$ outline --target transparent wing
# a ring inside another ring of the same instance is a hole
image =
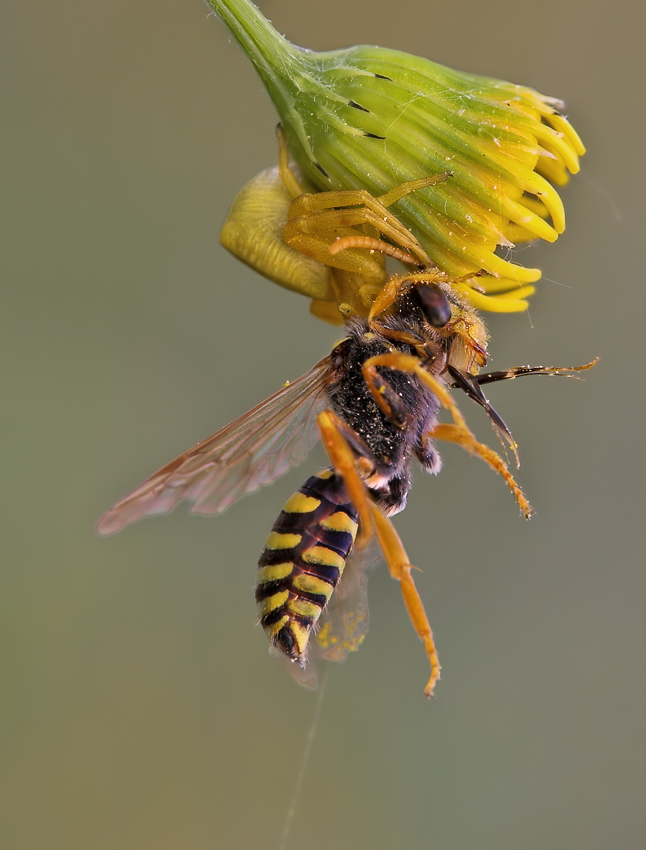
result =
[[[369,613],[367,593],[367,586],[370,569],[382,559],[380,551],[374,539],[365,549],[354,549],[349,556],[341,579],[319,620],[319,628],[316,634],[311,636],[308,646],[308,662],[305,670],[289,661],[288,667],[290,674],[302,685],[309,688],[316,688],[321,678],[318,669],[318,662],[323,660],[343,663],[347,658],[349,653],[357,651],[363,643],[369,628]]]
[[[180,501],[186,499],[192,503],[192,513],[215,514],[222,512],[238,498],[271,483],[295,464],[303,460],[318,438],[316,416],[325,406],[325,392],[332,370],[330,358],[326,357],[305,375],[284,387],[268,399],[206,440],[198,444],[163,468],[107,511],[99,520],[96,527],[101,535],[111,534],[139,518],[168,512]]]
[[[341,579],[319,621],[319,629],[316,635],[312,637],[310,651],[311,655],[338,662],[345,661],[349,653],[357,651],[363,643],[369,628],[369,613],[367,593],[368,574],[367,569],[379,560],[379,553],[375,544],[365,549],[354,549],[349,557]]]

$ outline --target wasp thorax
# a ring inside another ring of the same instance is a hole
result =
[[[437,283],[423,283],[416,286],[412,291],[413,296],[429,324],[433,327],[440,328],[446,326],[450,320],[452,315],[452,311],[450,302],[447,296]]]

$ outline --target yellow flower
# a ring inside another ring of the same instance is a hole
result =
[[[317,190],[364,188],[377,197],[400,183],[448,171],[452,178],[406,197],[392,207],[401,222],[412,231],[438,267],[453,276],[466,279],[460,284],[476,307],[500,311],[523,310],[541,270],[524,268],[496,252],[539,237],[552,243],[565,228],[563,204],[553,185],[562,186],[579,168],[579,157],[585,150],[576,132],[558,110],[564,105],[527,87],[451,70],[423,58],[384,48],[365,46],[319,53],[298,48],[283,38],[248,0],[208,0],[255,65],[280,115],[292,156]]]

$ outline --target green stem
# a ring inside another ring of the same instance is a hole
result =
[[[288,105],[293,96],[293,85],[285,85],[302,71],[302,62],[299,55],[302,51],[286,40],[270,23],[250,0],[206,0],[227,27],[254,65],[274,101]]]
[[[296,158],[306,166],[316,161],[311,147],[308,133],[303,123],[302,112],[308,115],[317,115],[329,92],[318,78],[317,55],[292,44],[275,29],[250,0],[206,0],[231,32],[254,65],[264,84],[278,112],[286,132],[290,149]]]

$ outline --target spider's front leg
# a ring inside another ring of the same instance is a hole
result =
[[[394,256],[409,264],[420,266],[432,265],[430,260],[417,241],[387,208],[409,193],[446,179],[447,173],[402,184],[377,199],[364,189],[344,191],[311,192],[290,167],[289,154],[283,132],[278,126],[279,166],[260,172],[236,197],[220,234],[220,242],[238,258],[270,280],[312,298],[311,312],[335,325],[354,315],[367,316],[374,301],[389,277],[385,269],[385,255]],[[342,246],[334,256],[329,250],[339,239]],[[390,243],[377,238],[382,234]]]
[[[283,236],[286,245],[323,264],[358,277],[359,281],[336,276],[340,304],[351,302],[350,291],[364,286],[372,290],[362,300],[369,305],[386,281],[385,256],[392,256],[406,263],[420,267],[431,267],[432,262],[417,240],[388,208],[409,194],[440,182],[451,176],[448,172],[400,184],[381,196],[375,197],[364,189],[328,191],[312,193],[299,192],[300,186],[288,165],[288,153],[284,135],[279,127],[278,135],[279,143],[280,174],[292,197]],[[381,235],[390,242],[376,238]]]
[[[375,197],[365,189],[330,191],[299,195],[291,202],[288,215],[289,220],[284,233],[285,242],[324,263],[356,272],[359,259],[375,252],[389,254],[412,264],[425,267],[434,265],[417,240],[401,223],[388,207],[410,193],[443,181],[450,176],[448,172],[401,184],[383,196]],[[391,245],[373,237],[374,231],[390,241]],[[337,240],[342,241],[338,247],[332,247]]]

